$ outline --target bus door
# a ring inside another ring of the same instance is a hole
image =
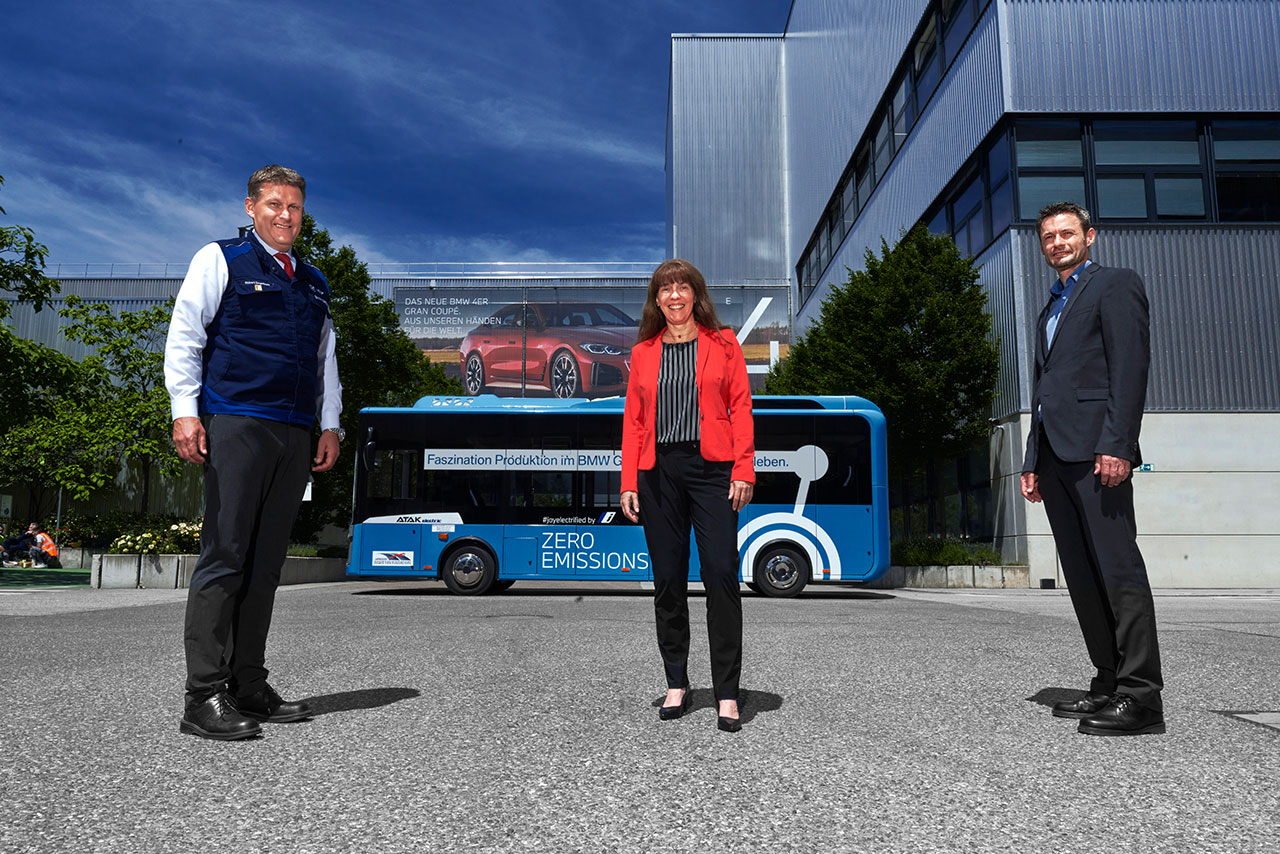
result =
[[[368,467],[362,504],[369,515],[360,521],[352,547],[351,561],[359,571],[392,574],[421,573],[423,560],[422,541],[423,521],[415,511],[418,500],[421,476],[422,459],[420,450],[401,448],[373,449],[365,462]]]
[[[873,511],[870,425],[866,419],[856,414],[833,413],[815,416],[815,439],[826,455],[826,473],[815,481],[810,491],[817,514],[818,529],[829,533],[838,547],[822,573],[814,571],[814,580],[858,580],[868,577],[875,567],[876,549]]]

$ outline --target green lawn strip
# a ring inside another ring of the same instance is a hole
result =
[[[32,568],[11,567],[9,568],[0,568],[0,587],[80,586],[88,585],[91,573],[87,570],[72,569]]]

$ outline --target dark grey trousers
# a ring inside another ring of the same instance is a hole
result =
[[[1137,546],[1132,477],[1116,487],[1103,487],[1093,471],[1094,462],[1063,462],[1052,450],[1042,432],[1037,471],[1041,493],[1075,611],[1095,673],[1089,690],[1099,693],[1122,693],[1133,697],[1141,706],[1161,711],[1163,683],[1153,599],[1144,561]]]
[[[204,415],[208,454],[204,467],[206,504],[201,539],[201,553],[190,584],[184,630],[187,671],[186,695],[188,706],[196,705],[224,689],[240,697],[255,693],[266,684],[265,649],[277,587],[291,531],[308,478],[311,441],[310,431],[302,427],[245,416]]]

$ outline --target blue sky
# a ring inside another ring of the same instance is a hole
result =
[[[210,239],[231,236],[242,222],[245,181],[255,168],[274,161],[298,169],[308,180],[307,210],[340,242],[353,245],[366,261],[644,261],[664,256],[663,169],[670,33],[782,32],[790,0],[471,0],[411,2],[118,0],[108,3],[26,0],[6,8],[0,43],[0,158],[2,225],[27,224],[51,250],[50,262],[184,262]]]

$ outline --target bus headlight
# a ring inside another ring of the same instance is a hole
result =
[[[579,343],[578,346],[585,351],[594,355],[602,355],[617,356],[622,354],[621,348],[611,345],[591,342],[593,343]]]

